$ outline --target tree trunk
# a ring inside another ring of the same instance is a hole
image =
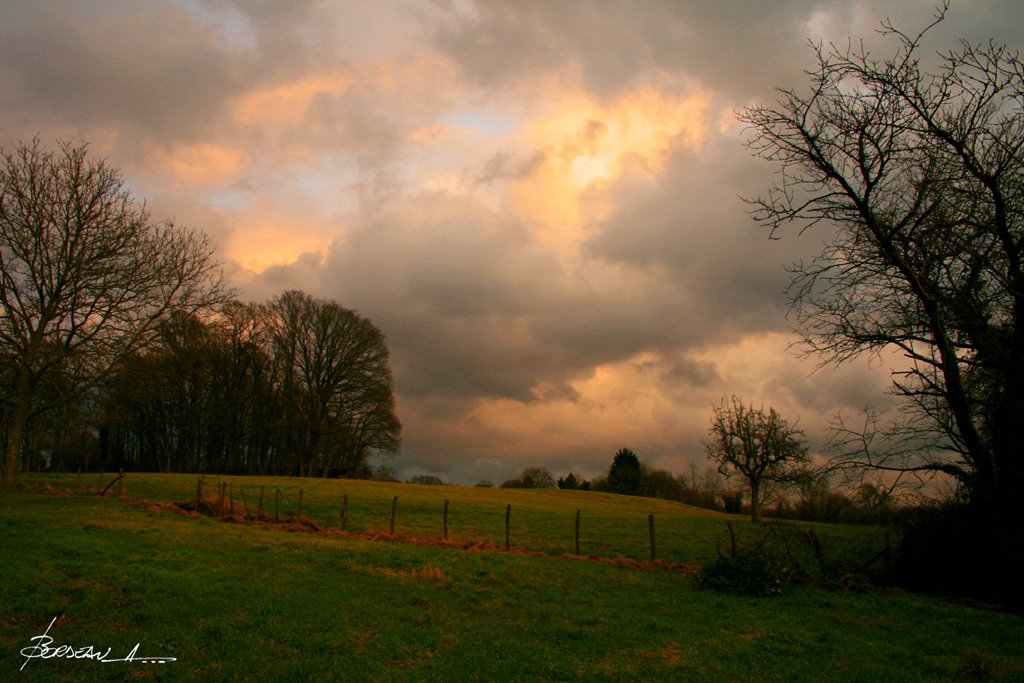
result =
[[[753,478],[750,480],[751,494],[751,502],[752,520],[755,524],[761,522],[760,509],[760,502],[759,498],[760,480],[759,478]]]
[[[29,384],[27,371],[19,369],[17,383],[14,395],[14,406],[8,427],[7,438],[7,445],[2,474],[0,478],[0,490],[9,491],[13,489],[19,463],[22,439],[29,412]]]

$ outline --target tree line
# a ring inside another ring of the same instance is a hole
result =
[[[275,475],[369,477],[371,456],[393,454],[400,444],[400,424],[396,414],[385,337],[370,321],[336,303],[291,290],[265,303],[229,302],[205,317],[174,314],[157,326],[158,333],[150,346],[122,359],[102,382],[83,394],[57,402],[67,378],[54,374],[44,382],[38,403],[56,402],[56,408],[38,412],[24,430],[19,464],[22,470],[44,469],[65,471],[107,469],[171,472],[192,471]]]
[[[134,469],[165,471],[205,471],[316,476],[367,477],[369,455],[395,453],[399,444],[400,424],[395,411],[388,350],[382,333],[368,320],[334,302],[318,299],[298,291],[289,291],[263,304],[229,302],[211,319],[173,318],[163,325],[157,345],[128,359],[108,381],[98,423],[100,459]]]
[[[731,513],[749,512],[757,522],[765,515],[776,518],[835,523],[877,523],[891,520],[898,512],[898,504],[890,489],[866,481],[852,491],[844,492],[834,486],[830,474],[807,466],[801,443],[793,438],[794,428],[771,410],[750,409],[733,397],[714,410],[707,446],[710,460],[716,465],[702,470],[693,462],[690,471],[678,474],[645,465],[634,450],[624,448],[615,453],[606,475],[588,480],[572,472],[557,478],[545,467],[526,467],[519,475],[502,483],[501,488],[552,488],[604,492],[669,500],[697,507]],[[776,450],[777,442],[766,441],[769,445],[763,450],[747,449],[753,457],[728,459],[713,439],[725,425],[734,424],[737,417],[747,425],[735,431],[739,433],[778,428],[786,435],[781,451]],[[413,478],[412,483],[443,484],[438,477]],[[723,419],[723,412],[732,411],[732,422]],[[482,481],[477,486],[490,487],[492,482]]]
[[[388,351],[383,334],[368,319],[335,303],[292,290],[262,304],[242,303],[224,282],[210,242],[201,232],[152,218],[146,206],[131,196],[120,173],[104,161],[90,158],[87,146],[62,143],[52,151],[36,140],[0,152],[0,432],[5,447],[0,487],[10,489],[17,471],[46,467],[53,470],[116,468],[164,471],[212,471],[273,474],[359,476],[367,472],[367,459],[374,453],[393,453],[399,446],[400,424],[396,416]]]

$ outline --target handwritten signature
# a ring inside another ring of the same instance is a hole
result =
[[[109,658],[112,651],[109,647],[104,650],[91,645],[80,647],[64,644],[53,647],[53,638],[48,634],[59,617],[54,617],[42,635],[35,636],[30,639],[34,644],[20,650],[20,654],[25,658],[20,670],[24,669],[29,662],[34,659],[88,659],[103,663],[130,663],[134,662],[152,664],[163,664],[176,661],[176,658],[163,656],[142,656],[137,654],[141,644],[137,643],[125,657],[119,658]]]

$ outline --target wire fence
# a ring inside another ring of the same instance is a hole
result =
[[[346,492],[325,499],[322,485],[308,495],[306,488],[208,479],[202,475],[190,492],[175,496],[176,502],[136,501],[133,506],[200,514],[225,521],[260,524],[333,535],[477,549],[575,557],[635,566],[667,566],[688,572],[715,558],[753,552],[774,556],[777,561],[802,571],[823,572],[841,564],[858,570],[892,564],[892,542],[888,532],[864,535],[856,542],[835,544],[835,538],[826,549],[815,530],[787,523],[755,525],[721,517],[685,521],[680,514],[656,516],[652,511],[642,520],[634,513],[604,513],[597,509],[576,508],[571,515],[512,504],[469,504],[436,494],[400,495],[351,496]],[[49,475],[37,481],[37,487],[52,492],[126,496],[126,477],[123,471],[115,473]]]

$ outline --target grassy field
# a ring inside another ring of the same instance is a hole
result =
[[[893,592],[845,593],[795,586],[778,598],[748,598],[695,590],[691,576],[664,568],[644,569],[571,559],[575,511],[580,509],[582,554],[648,560],[647,515],[655,515],[659,560],[696,564],[716,557],[716,543],[728,548],[727,518],[748,542],[759,532],[743,520],[661,501],[576,492],[490,490],[322,480],[230,478],[237,507],[242,489],[252,510],[262,484],[271,516],[274,486],[285,493],[278,515],[295,511],[301,486],[304,513],[322,527],[338,528],[342,495],[349,495],[348,529],[360,535],[330,536],[127,506],[134,499],[183,501],[195,495],[196,477],[129,474],[126,499],[28,493],[0,495],[0,680],[454,680],[910,681],[979,680],[1024,681],[1024,618]],[[50,646],[112,648],[108,659],[124,658],[138,642],[137,656],[176,658],[165,664],[36,658],[26,662],[20,651],[35,644],[54,618]],[[879,534],[871,528],[815,526],[827,555],[866,553]],[[398,536],[440,539],[444,499],[449,500],[449,539],[477,549],[369,540],[386,536],[394,496]],[[512,504],[511,545],[537,554],[486,549],[504,544],[505,508]],[[60,488],[78,486],[74,476],[61,478]],[[26,483],[58,485],[29,475]]]

